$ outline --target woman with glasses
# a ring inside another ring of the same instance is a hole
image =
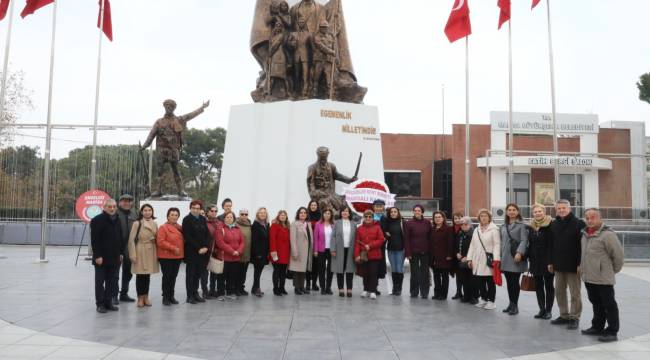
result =
[[[128,242],[128,253],[132,264],[131,269],[132,273],[136,276],[136,286],[138,298],[137,305],[139,308],[152,305],[149,299],[150,275],[159,272],[159,266],[156,248],[156,238],[158,231],[158,226],[155,220],[153,207],[147,203],[141,207],[139,212],[138,219],[133,223]]]
[[[356,264],[362,267],[364,290],[360,296],[363,298],[377,299],[376,293],[378,284],[379,268],[379,263],[383,258],[381,251],[384,241],[384,235],[379,223],[374,221],[374,214],[372,210],[366,210],[363,215],[363,223],[358,228],[355,235],[355,248],[354,252]]]
[[[228,212],[224,218],[224,225],[221,231],[216,231],[216,238],[217,246],[224,252],[224,275],[226,283],[226,300],[234,300],[236,297],[241,296],[240,291],[241,279],[240,281],[241,270],[240,259],[245,247],[244,242],[244,237],[240,229],[235,221],[235,216],[233,212]]]
[[[195,200],[190,203],[190,213],[183,219],[182,228],[184,239],[186,271],[186,281],[187,303],[194,304],[205,302],[205,299],[198,294],[198,290],[201,276],[207,265],[210,256],[208,253],[210,246],[210,234],[205,217],[200,215],[203,206],[201,201]]]
[[[305,288],[305,277],[307,272],[312,270],[313,250],[313,233],[311,225],[308,219],[308,212],[306,208],[302,207],[296,211],[295,221],[291,225],[290,229],[291,257],[289,266],[289,270],[293,272],[294,291],[296,295],[310,294],[310,290]]]

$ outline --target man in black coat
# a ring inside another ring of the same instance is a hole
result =
[[[129,259],[128,252],[128,240],[132,226],[137,217],[136,211],[132,210],[134,197],[128,194],[124,194],[120,196],[117,210],[117,214],[120,226],[124,258]],[[116,272],[114,281],[115,283],[113,287],[114,291],[112,300],[114,305],[120,304],[119,302],[134,302],[135,300],[128,296],[129,285],[133,276],[131,272],[131,261],[124,261],[121,265],[122,272],[121,291],[119,285],[120,269]],[[118,300],[118,291],[119,293],[119,301]]]
[[[210,234],[205,217],[200,215],[203,206],[200,201],[195,200],[190,203],[190,213],[183,219],[182,226],[184,241],[184,245],[186,269],[186,281],[187,303],[194,304],[201,302],[205,302],[205,299],[198,295],[198,290],[201,276],[207,267],[209,259]]]
[[[550,322],[554,325],[567,325],[570,330],[578,329],[582,310],[580,268],[581,260],[581,233],[586,225],[583,221],[575,217],[571,211],[571,206],[568,200],[560,200],[556,202],[556,219],[551,224],[552,240],[549,245],[549,260],[548,271],[555,274],[556,299],[560,310],[560,316]],[[570,309],[568,302],[567,287],[570,293]]]
[[[123,249],[119,221],[116,212],[118,207],[114,199],[108,199],[103,206],[103,212],[92,219],[90,223],[91,241],[91,245],[93,254],[93,264],[95,268],[95,295],[97,308],[97,312],[102,313],[119,310],[112,302],[112,295],[115,291],[114,287],[116,283],[114,280],[120,264],[123,260]]]

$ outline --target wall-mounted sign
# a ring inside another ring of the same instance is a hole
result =
[[[537,113],[515,112],[513,115],[513,133],[518,134],[543,134],[552,135],[553,131],[553,123],[551,115],[546,113]],[[557,114],[556,125],[558,135],[565,134],[595,134],[599,132],[599,121],[597,115],[581,114]],[[508,112],[496,111],[490,113],[491,125],[491,130],[507,132],[509,128],[508,120],[509,116]]]
[[[553,206],[555,203],[555,183],[535,183],[534,196],[534,202],[540,204],[547,206]]]
[[[558,163],[559,167],[565,167],[600,170],[612,170],[612,161],[608,159],[592,157],[576,156],[558,156]],[[555,164],[555,158],[551,156],[513,156],[513,165],[516,167],[539,168],[552,168]],[[477,167],[508,167],[508,158],[504,155],[495,155],[485,159],[485,157],[477,159]]]

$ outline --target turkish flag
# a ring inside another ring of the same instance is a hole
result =
[[[500,9],[499,24],[498,29],[500,29],[504,23],[510,20],[511,14],[511,4],[510,0],[498,0],[498,4],[497,5]]]
[[[98,16],[97,27],[103,26],[102,30],[109,40],[113,42],[112,24],[111,9],[109,0],[99,0],[99,7],[100,7]],[[101,20],[102,10],[102,2],[104,2],[104,8],[103,25]]]
[[[445,33],[451,43],[457,40],[465,37],[471,34],[471,29],[470,14],[468,0],[455,0],[452,10],[445,28]]]
[[[32,14],[37,10],[41,8],[54,2],[54,0],[26,0],[26,5],[24,9],[23,9],[21,13],[21,17],[24,18],[28,15]]]
[[[0,0],[0,21],[4,19],[7,13],[10,0]]]
[[[540,0],[532,0],[532,5],[531,9],[533,9],[542,1]]]

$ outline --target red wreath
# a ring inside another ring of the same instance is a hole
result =
[[[388,193],[388,189],[382,185],[376,182],[370,181],[363,181],[355,186],[355,189],[364,188],[368,188],[377,190],[382,191]],[[354,202],[352,205],[354,209],[357,213],[362,213],[367,210],[372,210],[372,204],[358,202]]]

